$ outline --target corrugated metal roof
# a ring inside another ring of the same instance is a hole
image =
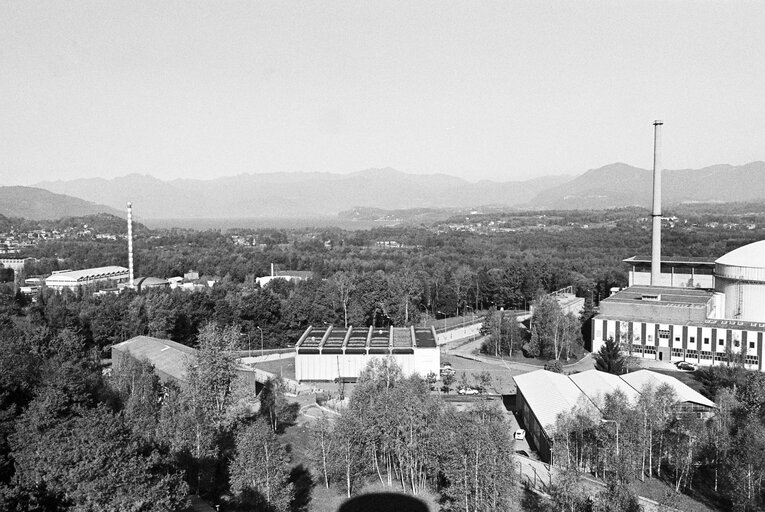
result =
[[[559,414],[568,412],[578,405],[592,404],[586,396],[568,376],[544,370],[539,370],[513,377],[517,387],[522,394],[542,427],[550,437],[553,433],[556,420]]]
[[[71,281],[75,282],[81,279],[92,279],[107,276],[128,273],[128,269],[120,266],[104,266],[106,267],[101,267],[55,273],[47,278],[52,280]]]
[[[571,375],[570,378],[579,388],[601,411],[604,405],[603,401],[606,394],[611,394],[618,390],[624,393],[627,399],[634,405],[637,401],[639,394],[634,388],[619,377],[619,376],[593,369]]]
[[[156,369],[179,381],[185,381],[188,362],[196,357],[197,350],[173,341],[144,336],[138,336],[113,346],[113,349],[129,353],[134,358],[138,360],[148,360]]]
[[[636,390],[639,391],[649,384],[655,388],[662,384],[668,384],[674,389],[680,402],[689,402],[711,407],[716,407],[714,403],[676,378],[659,373],[646,370],[641,370],[620,376],[622,379]]]

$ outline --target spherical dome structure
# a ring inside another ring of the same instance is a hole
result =
[[[715,289],[725,295],[725,317],[731,319],[737,319],[753,321],[765,321],[765,241],[759,241],[731,251],[715,261]]]

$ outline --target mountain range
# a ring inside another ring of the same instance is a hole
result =
[[[505,182],[485,181],[472,182],[443,174],[426,175],[405,173],[389,168],[367,170],[349,174],[317,173],[288,173],[248,174],[212,179],[180,179],[165,181],[146,175],[134,174],[112,179],[99,178],[41,182],[34,186],[40,189],[80,199],[77,208],[92,208],[86,213],[124,211],[126,202],[131,201],[137,214],[144,219],[198,218],[203,219],[278,217],[285,218],[329,216],[358,207],[391,210],[410,208],[468,208],[486,206],[538,209],[601,209],[628,206],[651,207],[652,171],[619,163],[587,171],[579,176],[551,176],[524,181]],[[765,162],[753,162],[742,166],[716,165],[701,169],[665,170],[662,174],[664,206],[692,202],[732,202],[765,200]],[[7,198],[10,188],[21,189],[25,187],[0,187]],[[67,207],[55,206],[56,212],[75,207],[66,202]]]
[[[429,175],[409,174],[387,168],[367,170],[350,174],[300,173],[245,174],[208,180],[186,179],[164,181],[145,175],[135,174],[108,180],[102,178],[43,182],[36,185],[47,190],[105,204],[121,210],[129,200],[143,218],[236,218],[259,217],[303,217],[333,215],[357,206],[387,209],[422,207],[468,207],[486,205],[519,205],[541,191],[569,180],[570,176],[553,176],[518,182],[469,181],[443,174]]]
[[[122,213],[110,207],[67,195],[55,193],[40,188],[17,186],[5,186],[0,188],[0,214],[8,217],[23,218],[33,220],[53,220],[65,217],[79,217],[101,213],[108,213],[114,215],[120,215]]]

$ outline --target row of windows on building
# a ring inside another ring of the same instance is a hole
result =
[[[729,362],[730,355],[726,353],[708,351],[677,348],[671,348],[671,357],[679,359],[688,359],[700,361],[705,360],[720,362]],[[640,344],[632,344],[632,354],[645,356],[656,354],[656,347],[648,345],[644,346]],[[744,363],[750,365],[759,365],[759,356],[755,354],[744,354]]]

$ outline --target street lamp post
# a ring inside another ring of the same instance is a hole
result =
[[[616,426],[616,455],[618,459],[619,453],[619,422],[615,420],[603,419],[602,418],[602,423],[614,423]]]
[[[265,355],[264,354],[263,335],[263,331],[261,327],[260,326],[256,326],[259,331],[260,331],[261,337],[261,356]]]

